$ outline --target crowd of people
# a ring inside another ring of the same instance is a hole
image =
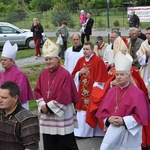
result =
[[[35,36],[36,53],[35,58],[39,57],[43,54],[47,68],[40,73],[33,91],[30,86],[28,79],[24,73],[19,69],[15,63],[15,59],[18,48],[16,44],[13,45],[8,41],[4,44],[1,57],[1,62],[4,69],[0,76],[0,149],[13,150],[37,150],[41,132],[43,139],[43,150],[79,150],[76,138],[81,138],[99,136],[104,137],[99,150],[146,150],[150,149],[150,109],[149,105],[150,95],[150,27],[146,27],[146,34],[142,33],[139,25],[134,27],[129,28],[129,38],[121,37],[118,31],[111,31],[109,36],[110,40],[110,44],[105,43],[102,36],[95,37],[95,45],[90,41],[90,37],[94,21],[91,17],[91,11],[85,15],[84,10],[81,10],[80,18],[81,30],[81,35],[76,33],[71,36],[72,47],[67,48],[67,44],[69,39],[69,34],[66,21],[62,21],[62,25],[58,29],[56,33],[57,38],[60,34],[64,42],[61,46],[47,39],[42,48],[42,54],[38,46],[41,39],[41,35],[43,28],[37,18],[33,18],[33,23],[31,30]],[[39,118],[28,110],[28,100],[35,100],[36,100],[38,108]],[[62,64],[61,59],[64,59],[64,64]],[[86,42],[83,40],[86,36]]]

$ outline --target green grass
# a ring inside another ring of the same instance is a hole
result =
[[[37,102],[35,100],[31,100],[27,102],[29,102],[29,110],[32,110],[30,111],[37,109]]]
[[[24,47],[22,51],[22,48],[19,48],[19,49],[16,56],[16,60],[19,59],[30,57],[35,55],[35,50],[33,49],[25,49]],[[2,53],[2,52],[1,50],[0,53],[0,57]]]
[[[55,30],[59,27],[54,25],[50,22],[52,22],[51,17],[51,10],[50,10],[46,12],[25,12],[27,13],[27,17],[26,18],[22,18],[20,21],[16,22],[10,22],[13,24],[21,28],[23,28],[30,29],[32,24],[32,19],[35,17],[37,17],[40,21],[43,26],[45,31],[57,31]],[[119,22],[121,29],[122,27],[129,28],[127,14],[126,8],[110,8],[109,12],[110,28],[113,28],[114,26],[113,22],[114,23],[117,20]],[[93,18],[95,22],[94,24],[94,28],[106,28],[108,27],[107,14],[106,9],[92,9],[90,10],[92,13],[92,18]],[[70,14],[73,19],[75,24],[74,29],[78,29],[80,28],[79,19],[79,15],[80,11],[72,10],[70,10]],[[3,14],[2,12],[0,16],[1,21],[6,21],[6,19],[7,13]],[[150,24],[148,23],[141,23],[141,27],[144,28],[148,26]],[[88,11],[90,11],[85,9],[86,13]]]
[[[26,75],[29,80],[30,84],[32,88],[33,89],[34,89],[39,76],[40,72],[46,68],[46,65],[44,64],[36,64],[38,65],[28,66],[21,68],[22,70]],[[35,100],[30,100],[29,103],[29,109],[32,110],[37,109],[37,104]]]
[[[16,57],[16,60],[19,59],[30,57],[35,55],[35,50],[33,49],[25,49],[23,50],[18,50]]]

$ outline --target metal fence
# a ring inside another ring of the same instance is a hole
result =
[[[0,13],[0,21],[3,22],[8,22],[13,24],[21,28],[23,28],[30,29],[30,28],[32,24],[32,19],[35,17],[39,19],[45,30],[52,31],[56,30],[60,25],[56,19],[56,23],[55,25],[51,22],[54,22],[55,20],[52,20],[52,10],[48,10],[50,11],[42,12],[18,12],[4,13]],[[92,17],[94,20],[94,27],[92,28],[101,28],[101,29],[110,27],[111,28],[118,27],[123,28],[127,28],[128,26],[128,21],[126,8],[110,8],[109,10],[107,9],[99,9],[85,10],[85,12],[86,12],[90,11],[92,13]],[[71,17],[74,23],[74,25],[73,27],[69,27],[70,29],[75,30],[80,28],[79,18],[80,10],[70,10],[66,12],[71,16]],[[63,11],[59,10],[62,14],[64,10]]]

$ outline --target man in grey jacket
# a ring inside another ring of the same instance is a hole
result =
[[[129,54],[132,56],[133,60],[133,65],[137,67],[138,68],[140,68],[140,66],[138,62],[138,60],[136,54],[136,53],[139,49],[143,41],[142,39],[138,38],[137,31],[138,31],[137,28],[133,27],[129,29],[129,35],[130,37],[128,45],[129,47]]]

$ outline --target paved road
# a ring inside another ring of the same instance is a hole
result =
[[[111,29],[93,29],[91,37],[92,36],[99,36],[99,35],[103,37],[107,37],[108,35],[111,31]],[[128,29],[121,28],[119,31],[121,34],[121,36],[126,36],[127,38],[129,34],[127,33],[129,33],[128,30]],[[55,35],[56,37],[55,32],[45,32],[46,36],[49,37],[55,37]],[[80,32],[79,31],[75,31],[71,30],[73,31],[69,31],[70,35],[71,36],[76,33],[80,34]],[[145,33],[145,31],[146,30],[142,29],[142,32]]]
[[[45,62],[44,57],[43,56],[37,59],[36,60],[34,56],[31,57],[26,58],[22,59],[16,60],[15,61],[18,67],[20,67],[20,68],[25,66],[29,66],[37,64],[41,64]],[[3,69],[1,65],[0,66],[0,71],[4,70]]]
[[[102,137],[93,137],[91,138],[84,138],[76,139],[79,150],[99,150],[100,149],[100,145],[102,140]],[[41,139],[39,146],[39,150],[45,150],[43,149],[42,136]]]
[[[109,32],[110,34],[111,29],[100,29],[102,30],[98,29],[100,30],[96,29],[93,29],[92,34],[92,36],[96,36],[100,35],[104,37],[108,36]],[[128,30],[126,29],[120,29],[121,35],[124,36],[128,36]],[[55,37],[56,36],[55,33],[57,32],[45,32],[46,36],[49,37]],[[70,35],[71,36],[76,33],[80,34],[80,32],[78,31],[69,31]]]

